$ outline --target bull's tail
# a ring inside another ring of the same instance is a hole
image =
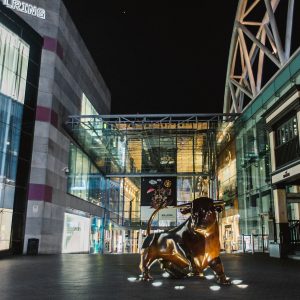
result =
[[[147,226],[147,235],[150,235],[151,231],[151,228],[152,222],[159,210],[160,210],[164,207],[159,207],[155,209],[148,221]]]

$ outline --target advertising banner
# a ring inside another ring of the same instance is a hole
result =
[[[65,213],[64,224],[63,240],[62,249],[62,253],[88,253],[90,249],[90,218],[88,218],[73,214]]]
[[[177,195],[176,193],[177,189],[176,185],[177,181],[177,177],[142,177],[141,182],[141,221],[148,221],[152,213],[156,208],[161,206],[166,207],[159,212],[155,220],[176,222],[176,209],[172,207],[175,206],[177,202]]]

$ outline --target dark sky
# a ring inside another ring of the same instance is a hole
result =
[[[157,3],[145,0],[131,1],[108,0],[86,1],[63,0],[69,11],[112,95],[112,114],[146,113],[195,113],[222,112],[226,68],[234,19],[238,0],[202,1],[180,1],[177,6],[174,1],[162,0]]]

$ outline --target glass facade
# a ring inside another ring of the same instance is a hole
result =
[[[29,55],[29,46],[15,34],[0,23],[0,250],[9,250],[11,242],[11,232],[12,224],[15,193],[17,176],[17,168],[20,144],[23,113],[23,105],[25,97],[25,92]]]
[[[72,195],[95,204],[103,207],[105,206],[106,182],[104,178],[100,173],[95,165],[91,161],[86,154],[85,154],[77,147],[73,144],[70,145],[69,160],[68,189],[68,193]]]
[[[268,226],[268,216],[273,214],[270,175],[270,157],[267,133],[264,127],[264,120],[261,116],[262,110],[257,115],[244,124],[243,128],[239,128],[236,139],[237,172],[238,200],[240,220],[240,232],[245,235],[254,234],[263,234],[267,235],[269,233]]]
[[[209,184],[208,178],[204,176],[181,176],[177,177],[177,203],[178,205],[189,202],[201,196],[208,196]],[[186,220],[189,216],[190,215],[184,215],[180,213],[180,210],[177,210],[177,224],[180,224]]]
[[[92,217],[91,220],[91,234],[90,249],[90,253],[92,254],[103,253],[104,237],[104,221],[102,218],[96,217]]]
[[[66,124],[67,128],[72,136],[91,158],[103,173],[113,175],[140,174],[138,175],[160,173],[166,174],[203,175],[207,176],[214,166],[215,146],[215,136],[214,132],[219,121],[216,119],[211,122],[205,120],[201,121],[196,116],[188,117],[183,122],[184,116],[179,120],[166,117],[161,120],[145,120],[137,116],[136,118],[122,122],[121,118],[114,120],[115,117],[106,119],[98,115],[91,116],[79,116],[69,120]]]
[[[101,206],[105,208],[104,239],[103,252],[138,252],[138,244],[141,240],[142,232],[148,222],[149,216],[145,217],[145,206],[152,214],[151,205],[140,205],[147,197],[142,192],[142,180],[161,179],[174,178],[177,204],[185,203],[201,196],[214,196],[210,193],[214,188],[216,180],[211,178],[214,177],[216,158],[216,135],[219,123],[223,123],[223,119],[214,118],[213,122],[208,122],[206,117],[202,120],[197,116],[181,116],[173,121],[172,116],[162,117],[160,121],[151,116],[149,120],[145,121],[146,117],[125,117],[124,123],[119,117],[116,121],[113,116],[108,117],[96,115],[90,116],[93,109],[87,99],[83,97],[83,110],[87,115],[77,116],[66,125],[70,133],[80,146],[84,149],[84,153],[72,144],[70,154],[69,193],[86,200],[90,202],[89,185],[90,176],[93,172],[95,180],[104,174],[101,180],[107,192],[102,194]],[[182,215],[178,209],[169,207],[158,213],[152,224],[154,228],[170,227],[183,222],[188,216]]]

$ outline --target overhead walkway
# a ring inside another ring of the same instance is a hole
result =
[[[96,164],[106,177],[135,177],[159,175],[171,176],[196,174],[201,175],[208,175],[213,172],[215,155],[222,138],[223,133],[239,115],[234,113],[229,114],[192,114],[122,115],[83,115],[70,116],[65,124],[67,130],[74,139]]]

